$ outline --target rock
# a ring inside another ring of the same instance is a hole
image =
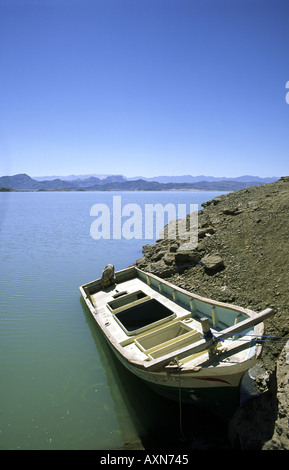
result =
[[[198,251],[204,251],[205,249],[204,240],[200,240],[202,241],[198,242],[196,249]]]
[[[213,205],[214,206],[218,204],[221,200],[221,198],[219,197],[215,197],[217,198],[213,198],[213,199],[208,201],[201,204],[201,206],[205,208],[206,207],[210,205]]]
[[[201,238],[205,237],[206,234],[213,234],[215,232],[214,228],[210,226],[211,227],[204,227],[200,229],[199,229],[198,233],[198,237]]]
[[[154,262],[158,261],[164,256],[166,252],[162,250],[161,250],[157,252],[151,256],[151,260]]]
[[[141,269],[144,269],[147,265],[147,260],[145,256],[144,256],[140,258],[135,261],[136,266]]]
[[[155,263],[151,263],[148,267],[148,271],[156,275],[161,278],[165,278],[174,274],[175,270],[173,266],[167,266],[162,260],[160,261]]]
[[[175,258],[174,254],[170,253],[166,253],[163,258],[163,261],[168,265],[172,265],[174,263],[175,259]]]
[[[180,249],[176,252],[175,257],[175,262],[176,266],[182,266],[186,265],[189,266],[193,266],[197,264],[200,260],[201,257],[199,252],[195,250],[193,251],[188,251],[180,250]]]
[[[267,441],[263,447],[263,450],[271,450],[275,449],[284,450],[289,450],[289,429],[288,431],[289,413],[288,405],[289,401],[289,368],[288,366],[289,342],[288,340],[285,346],[277,361],[277,373],[276,371],[278,387],[276,397],[277,395],[277,408],[278,406],[277,418],[275,424],[274,433],[271,439]]]
[[[222,221],[220,217],[216,216],[211,218],[211,223],[214,225],[220,225],[218,224],[222,223]]]
[[[103,270],[101,280],[101,286],[102,288],[109,287],[114,281],[114,265],[110,264],[108,264]]]
[[[150,255],[154,250],[154,245],[147,244],[142,247],[142,253],[147,256],[148,255]]]
[[[238,208],[227,208],[223,209],[223,214],[228,215],[235,215],[239,214],[243,212],[243,210],[239,210]]]
[[[171,252],[175,252],[177,251],[179,247],[178,243],[172,243],[170,246],[169,251]]]
[[[257,209],[258,209],[259,206],[257,201],[253,200],[247,202],[247,207],[252,210],[255,211]]]
[[[253,398],[242,405],[238,409],[229,424],[228,429],[228,436],[232,450],[262,450],[264,443],[270,439],[273,432],[276,413],[276,407],[270,391],[260,396]]]
[[[211,272],[215,272],[220,271],[224,269],[224,262],[220,255],[216,253],[213,253],[206,255],[201,259],[201,263],[207,271]]]

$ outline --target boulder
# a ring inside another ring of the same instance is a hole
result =
[[[164,256],[166,252],[162,250],[158,251],[154,254],[152,255],[151,260],[154,262],[158,261]]]
[[[220,255],[217,253],[206,254],[201,260],[201,263],[204,267],[206,271],[213,273],[220,271],[224,269],[224,262]]]
[[[151,254],[151,253],[154,249],[155,248],[154,245],[147,244],[142,247],[142,251],[144,255],[147,255]]]
[[[140,258],[135,261],[136,266],[141,269],[145,269],[147,267],[148,263],[148,262],[145,256],[144,256]]]
[[[103,270],[101,280],[101,286],[102,288],[109,287],[114,281],[114,265],[110,264],[108,264]]]
[[[191,266],[195,266],[200,260],[200,256],[199,252],[195,250],[189,251],[181,250],[179,249],[175,254],[175,262],[176,266],[185,266],[183,265]]]
[[[171,276],[173,273],[174,275],[175,270],[174,266],[167,266],[161,259],[161,261],[149,264],[148,271],[157,276],[161,278],[165,278]]]

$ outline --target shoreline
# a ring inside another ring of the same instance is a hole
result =
[[[160,239],[150,245],[145,245],[142,250],[143,256],[134,262],[141,269],[155,274],[178,286],[200,295],[258,311],[271,306],[275,311],[274,319],[267,319],[265,326],[265,333],[269,339],[263,342],[263,351],[259,363],[263,372],[255,378],[262,394],[239,407],[230,425],[231,447],[246,450],[289,449],[289,440],[287,436],[289,413],[289,390],[285,393],[288,388],[289,373],[284,348],[289,337],[289,295],[287,283],[289,232],[288,210],[289,202],[289,177],[283,177],[277,182],[245,189],[218,196],[202,204],[203,209],[199,210],[198,245],[194,250],[180,250],[183,240]],[[284,337],[283,341],[274,341],[275,337]],[[284,388],[284,377],[288,378],[285,391]]]

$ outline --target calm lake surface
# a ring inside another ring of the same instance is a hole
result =
[[[222,193],[218,192],[66,192],[0,193],[0,382],[1,386],[0,403],[0,449],[100,449],[104,450],[129,449],[144,446],[150,448],[177,442],[181,438],[179,408],[178,404],[161,399],[125,370],[114,358],[96,328],[96,324],[80,300],[79,286],[101,276],[104,266],[111,262],[117,271],[126,267],[142,256],[141,250],[143,245],[155,241],[142,239],[93,239],[90,235],[91,223],[97,218],[90,215],[91,206],[101,203],[111,208],[113,196],[121,196],[122,204],[138,204],[141,208],[146,204],[186,204],[189,212],[189,204],[200,204]],[[189,419],[196,432],[198,416],[197,412]]]

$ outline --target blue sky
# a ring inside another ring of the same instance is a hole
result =
[[[289,174],[289,105],[286,101],[286,84],[289,80],[289,1],[280,0],[0,0],[0,175],[26,173],[32,176],[98,173],[132,176],[178,175],[189,174],[233,177],[248,174],[262,176],[280,176]]]

